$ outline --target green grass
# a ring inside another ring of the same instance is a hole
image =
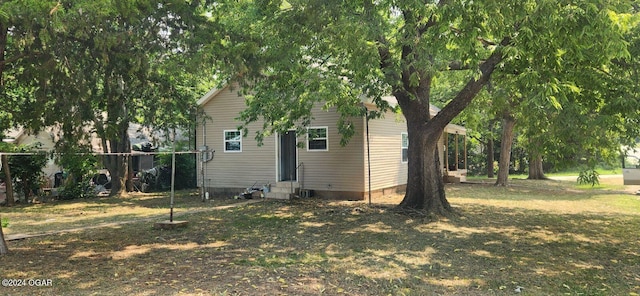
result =
[[[601,175],[617,175],[622,174],[622,168],[605,168],[599,167],[601,168],[595,168],[595,172],[596,171]],[[553,172],[547,174],[550,176],[578,176],[581,170],[579,169],[571,169],[573,170],[569,170],[558,172]]]
[[[545,172],[546,177],[559,177],[574,176],[578,176],[581,170],[582,169],[576,168],[575,169],[571,169],[555,172]],[[601,175],[618,175],[622,174],[622,167],[597,167],[595,170]],[[525,173],[526,174],[510,174],[508,178],[515,179],[525,179],[529,176]],[[469,179],[476,179],[480,178],[481,179],[486,178],[486,174],[475,176],[468,176]]]

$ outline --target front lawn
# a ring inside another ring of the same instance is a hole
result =
[[[8,295],[320,295],[515,295],[517,287],[523,295],[637,295],[640,291],[640,201],[630,188],[605,185],[595,188],[576,187],[574,182],[512,180],[512,187],[494,187],[490,183],[447,185],[447,194],[457,213],[453,218],[434,221],[419,216],[409,217],[392,210],[403,196],[388,196],[374,199],[372,207],[366,202],[330,202],[313,199],[289,201],[266,201],[234,208],[216,209],[195,203],[196,212],[188,213],[189,208],[181,208],[183,215],[179,218],[190,221],[188,228],[173,230],[157,230],[150,220],[8,242],[12,253],[1,258],[2,279],[51,279],[51,286],[0,287],[0,293]],[[135,199],[154,199],[148,196],[132,196],[113,200],[96,212],[86,212],[88,217],[110,214],[119,219],[149,218],[156,214],[136,216],[131,206]],[[3,209],[2,217],[9,217],[8,233],[31,231],[36,233],[43,224],[15,209]],[[65,216],[71,204],[75,204],[72,217],[91,223],[96,222],[77,214],[77,209],[89,200],[43,207],[38,211],[54,224]],[[64,225],[77,225],[66,220]]]

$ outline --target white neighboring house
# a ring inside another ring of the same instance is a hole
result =
[[[151,142],[155,146],[166,138],[162,132],[155,131],[137,124],[132,123],[129,127],[128,132],[132,148],[132,162],[134,172],[150,169],[155,166],[154,155],[144,155],[144,151],[134,151],[133,146]],[[32,134],[21,128],[12,129],[6,132],[3,141],[17,145],[31,145],[40,144],[38,150],[49,152],[53,150],[55,146],[55,140],[57,136],[54,128],[49,127],[37,133]],[[62,171],[61,167],[54,163],[54,159],[49,159],[47,164],[43,170],[44,175],[48,178],[52,186],[54,183],[54,177],[56,173]],[[93,152],[100,153],[104,151],[101,145],[100,139],[95,135],[91,141]],[[136,156],[135,154],[141,154]]]
[[[36,150],[50,152],[55,146],[53,129],[49,128],[34,134],[30,134],[25,129],[18,128],[12,129],[5,133],[4,142],[11,143],[17,145],[34,145],[39,143],[40,147]],[[55,173],[61,170],[59,166],[55,164],[53,159],[48,159],[47,164],[43,170],[43,172],[47,178],[53,182],[53,178]]]

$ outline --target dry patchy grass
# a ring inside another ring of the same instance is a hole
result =
[[[149,221],[86,230],[9,242],[11,253],[2,258],[2,278],[53,279],[49,287],[0,287],[0,293],[11,295],[391,295],[513,295],[519,285],[524,295],[633,295],[640,292],[639,197],[607,185],[596,189],[577,187],[567,182],[514,180],[511,186],[499,189],[488,184],[463,184],[446,186],[449,198],[459,216],[431,222],[396,214],[392,209],[402,196],[389,196],[373,200],[372,207],[365,202],[330,202],[311,199],[289,202],[269,201],[233,208],[214,210],[209,208],[183,216],[190,223],[188,228],[170,231],[153,229]],[[114,201],[110,206],[114,215],[128,204]],[[66,210],[53,206],[42,213],[64,215]]]

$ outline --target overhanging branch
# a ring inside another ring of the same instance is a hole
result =
[[[460,90],[453,100],[444,107],[429,123],[444,128],[452,119],[465,109],[488,81],[496,66],[503,60],[503,55],[500,47],[495,49],[488,59],[481,63],[479,67],[481,74],[478,78],[471,78],[467,83],[462,90]],[[505,37],[500,43],[501,46],[507,46],[511,41],[510,37]]]
[[[4,60],[0,60],[0,66],[4,66],[10,64],[28,56],[32,55],[36,55],[38,53],[21,53],[11,57]]]

